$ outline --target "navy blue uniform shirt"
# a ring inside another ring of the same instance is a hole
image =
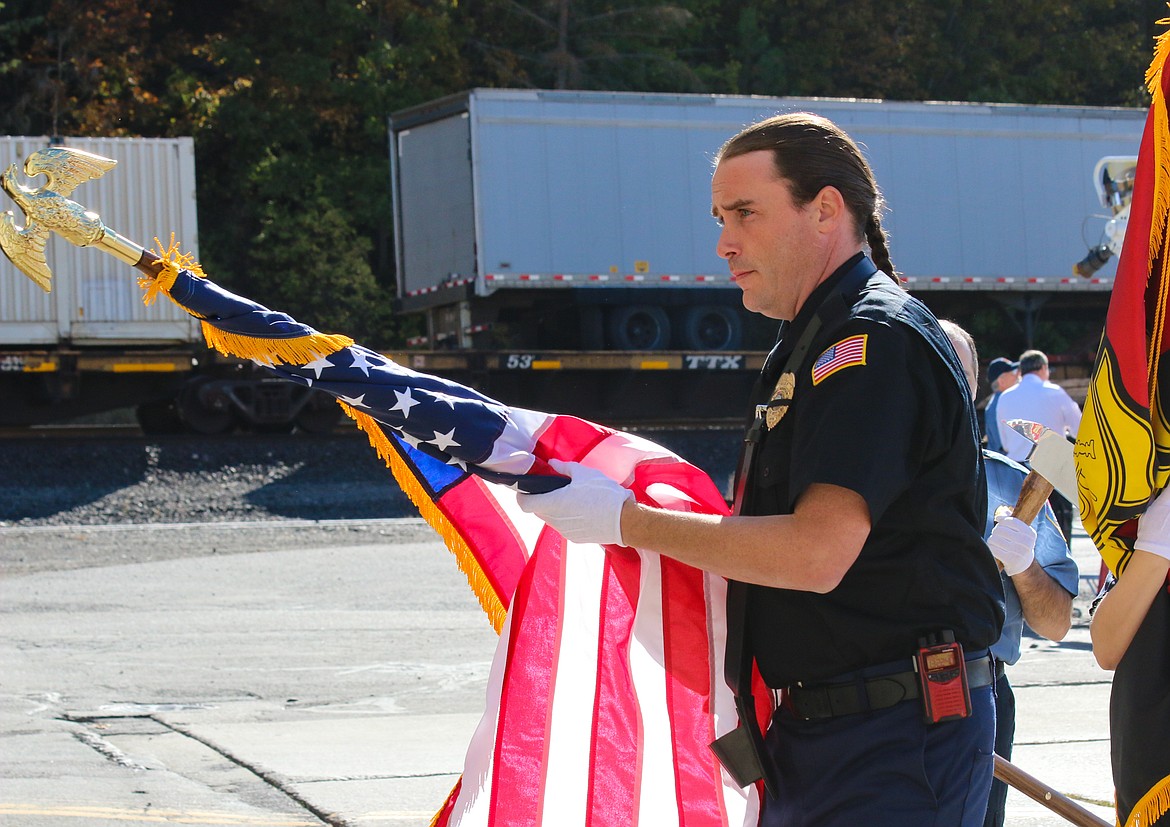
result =
[[[859,254],[844,265],[809,297],[762,376],[755,404],[770,399],[788,355],[823,301],[840,305],[813,339],[805,359],[794,371],[790,405],[781,420],[763,434],[746,488],[742,514],[791,514],[800,495],[813,483],[826,483],[850,489],[865,498],[872,521],[871,533],[843,581],[829,594],[749,586],[747,637],[766,683],[774,687],[827,680],[866,667],[913,656],[919,637],[949,628],[969,653],[996,642],[1004,621],[1004,594],[996,565],[982,538],[986,506],[986,488],[978,425],[959,360],[931,312]],[[842,294],[839,284],[861,277],[860,288]],[[812,547],[798,551],[812,558],[821,551]]]

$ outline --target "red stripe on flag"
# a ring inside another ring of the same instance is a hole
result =
[[[508,643],[508,667],[505,676],[498,718],[489,824],[513,825],[540,824],[544,801],[544,776],[557,656],[560,646],[559,622],[563,590],[561,537],[547,528],[542,534],[529,565],[520,580],[510,610],[511,633]],[[540,669],[531,668],[534,664],[549,667]],[[523,658],[516,658],[519,651],[525,652]]]
[[[543,461],[553,458],[566,461],[581,459],[597,444],[613,434],[612,430],[571,416],[563,415],[550,418],[536,437],[536,443],[533,448],[533,454]]]
[[[636,826],[642,751],[642,724],[632,681],[629,654],[636,605],[640,589],[641,563],[636,553],[628,549],[608,548],[601,601],[602,611],[599,640],[590,769],[587,823],[591,827],[608,827],[615,824]]]
[[[667,700],[670,718],[675,767],[677,798],[680,808],[680,822],[688,827],[721,826],[727,822],[722,797],[694,794],[699,790],[718,789],[720,784],[718,763],[707,746],[715,737],[712,714],[710,639],[707,624],[705,581],[701,571],[667,558],[662,558],[661,581]]]
[[[508,606],[527,561],[527,550],[485,483],[478,478],[470,478],[444,494],[437,504],[441,511],[453,522],[458,521],[462,536],[475,558],[480,570],[504,607]]]

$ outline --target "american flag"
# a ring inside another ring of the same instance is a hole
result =
[[[739,788],[721,768],[707,744],[738,725],[731,692],[723,680],[726,581],[656,554],[635,549],[572,544],[516,505],[516,492],[543,492],[566,483],[547,466],[550,458],[581,462],[603,471],[632,490],[639,501],[668,508],[722,514],[728,510],[717,488],[704,473],[653,442],[576,418],[508,407],[461,385],[404,368],[369,348],[323,336],[290,318],[223,290],[206,279],[179,270],[163,289],[177,303],[202,320],[210,342],[233,344],[232,354],[257,359],[277,375],[333,394],[361,427],[430,524],[444,537],[501,637],[491,667],[484,714],[468,749],[460,781],[435,818],[436,825],[682,825],[702,827],[756,824],[760,806],[758,787]],[[315,352],[292,362],[275,356],[294,341]]]
[[[855,365],[862,365],[866,363],[866,354],[867,334],[858,334],[844,339],[831,346],[822,353],[814,363],[812,370],[812,378],[814,385],[841,369]]]

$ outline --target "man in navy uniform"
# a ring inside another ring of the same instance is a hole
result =
[[[834,123],[814,115],[793,112],[753,124],[723,145],[712,180],[712,212],[722,227],[717,245],[748,309],[790,324],[765,364],[754,400],[750,469],[739,476],[736,515],[724,518],[659,510],[636,503],[621,485],[578,463],[558,466],[573,482],[553,493],[521,496],[521,507],[538,514],[571,541],[626,545],[655,551],[730,578],[729,590],[745,593],[743,642],[777,700],[760,763],[772,782],[760,823],[773,827],[854,827],[859,824],[895,827],[981,826],[993,772],[994,711],[989,647],[1001,635],[1004,596],[996,564],[982,538],[987,494],[976,415],[957,356],[933,315],[898,284],[880,218],[882,197],[858,145]],[[944,684],[920,686],[915,657],[933,643],[946,648]],[[969,711],[935,692],[960,688],[966,681]]]

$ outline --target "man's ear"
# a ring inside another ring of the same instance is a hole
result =
[[[824,230],[833,229],[842,221],[849,219],[849,213],[842,195],[836,187],[826,186],[814,197],[813,202],[817,210],[818,225]]]

